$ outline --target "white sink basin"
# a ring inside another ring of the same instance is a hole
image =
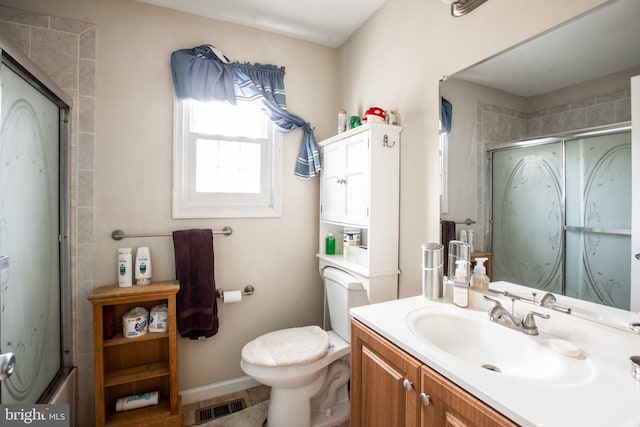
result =
[[[556,351],[549,344],[549,337],[541,336],[531,336],[495,323],[489,320],[487,312],[462,309],[449,305],[440,307],[423,308],[410,312],[406,318],[411,332],[426,344],[457,358],[483,369],[494,371],[498,375],[506,375],[532,381],[566,385],[589,381],[593,375],[592,365],[583,354],[576,358],[567,356]]]

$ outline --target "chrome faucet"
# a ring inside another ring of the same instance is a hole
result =
[[[516,320],[513,315],[504,308],[498,300],[485,296],[483,297],[487,300],[494,302],[494,306],[488,311],[489,319],[494,322],[507,327],[524,333],[528,335],[538,335],[539,333],[534,317],[537,316],[547,320],[551,317],[547,314],[543,314],[534,311],[530,311],[523,317],[522,321]]]

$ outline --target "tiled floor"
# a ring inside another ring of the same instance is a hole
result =
[[[195,413],[198,408],[202,408],[231,400],[244,398],[247,404],[247,408],[229,415],[218,418],[199,425],[197,427],[262,427],[267,417],[269,400],[270,388],[265,386],[258,386],[258,387],[200,402],[183,406],[183,427],[187,427],[196,426],[196,422]],[[347,421],[335,427],[349,427],[349,421]]]

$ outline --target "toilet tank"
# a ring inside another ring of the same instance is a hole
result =
[[[326,267],[323,271],[323,279],[325,286],[329,311],[331,327],[334,332],[347,342],[350,342],[350,325],[349,308],[370,304],[369,303],[366,290],[360,280],[346,272],[333,267]]]

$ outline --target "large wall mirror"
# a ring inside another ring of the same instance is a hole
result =
[[[445,78],[441,83],[440,92],[453,106],[451,131],[442,138],[445,166],[442,219],[456,222],[457,231],[474,232],[474,250],[493,254],[492,281],[502,280],[541,290],[627,310],[640,311],[640,279],[631,276],[632,250],[631,198],[640,196],[631,192],[631,102],[630,77],[640,75],[640,0],[614,0],[502,53]],[[467,218],[474,219],[474,225],[461,223]]]

